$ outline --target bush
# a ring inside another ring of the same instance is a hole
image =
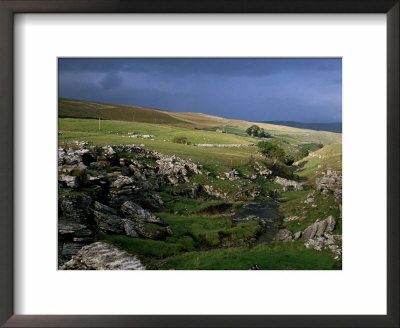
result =
[[[191,144],[190,141],[188,141],[187,137],[183,136],[177,136],[173,138],[172,142],[176,143],[189,145]]]
[[[303,146],[301,146],[299,150],[299,151],[294,154],[294,160],[297,161],[301,160],[303,158],[307,157],[309,154],[309,152],[307,148]]]
[[[323,147],[323,144],[311,143],[307,144],[305,144],[300,146],[300,148],[298,152],[294,154],[294,158],[293,156],[294,161],[298,161],[308,156],[309,154],[309,152],[315,151]]]
[[[257,145],[261,153],[268,158],[278,160],[282,162],[286,162],[286,156],[285,152],[282,148],[278,146],[276,142],[260,141]]]
[[[293,156],[289,154],[285,155],[285,158],[284,163],[287,165],[291,165],[293,164],[295,160],[294,161],[294,156]]]
[[[266,159],[263,163],[267,168],[271,170],[273,175],[276,176],[282,177],[288,179],[293,179],[294,175],[290,167],[279,161],[271,159]]]

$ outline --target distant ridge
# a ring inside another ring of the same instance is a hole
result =
[[[277,125],[288,126],[297,128],[308,129],[319,131],[326,131],[338,133],[342,133],[342,123],[340,122],[326,123],[307,123],[291,121],[260,121],[260,123],[267,123]]]
[[[172,116],[170,112],[158,109],[127,105],[112,104],[73,99],[59,98],[58,101],[58,116],[68,118],[96,119],[100,118],[104,120],[134,121],[139,122],[176,125],[188,125],[189,123],[178,118]]]

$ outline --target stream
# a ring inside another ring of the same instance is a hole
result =
[[[261,233],[255,245],[262,243],[270,243],[278,231],[277,223],[278,219],[277,210],[281,204],[275,200],[267,199],[258,199],[243,204],[235,213],[231,218],[233,222],[237,222],[246,221],[245,219],[252,216],[260,219],[266,222],[266,227],[265,232]]]

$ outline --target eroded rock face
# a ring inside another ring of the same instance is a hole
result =
[[[86,225],[77,223],[76,222],[59,219],[58,222],[58,264],[61,265],[70,259],[74,255],[84,246],[92,242],[93,242],[94,234],[90,227]]]
[[[98,162],[93,162],[89,164],[90,169],[98,171],[105,171],[110,165],[108,161],[96,161]]]
[[[257,172],[258,175],[262,177],[269,177],[272,173],[273,172],[261,164],[256,161],[254,167],[254,168]]]
[[[122,204],[121,208],[121,212],[123,213],[125,217],[135,221],[137,220],[145,222],[150,223],[158,224],[164,226],[166,225],[164,221],[161,219],[155,216],[151,213],[149,211],[145,210],[139,205],[131,201],[127,201]]]
[[[338,261],[341,257],[342,253],[341,244],[341,236],[339,235],[333,235],[326,233],[324,236],[312,238],[313,239],[307,239],[304,245],[306,248],[310,248],[314,249],[318,251],[322,251],[324,249],[328,249],[332,252],[332,256]]]
[[[60,219],[59,221],[58,219],[58,233],[59,239],[65,240],[82,241],[91,241],[93,236],[93,233],[91,229],[86,225]]]
[[[166,190],[166,192],[172,195],[177,196],[181,196],[191,198],[198,198],[200,195],[200,193],[203,188],[203,186],[197,183],[193,183],[192,187],[182,188],[171,188]],[[206,190],[205,190],[206,192],[208,191]]]
[[[291,216],[284,218],[283,221],[286,222],[296,221],[300,219],[299,218],[298,216]]]
[[[121,217],[118,216],[110,213],[98,211],[96,209],[94,212],[94,218],[97,226],[100,231],[107,234],[124,234],[125,231],[124,224]]]
[[[302,238],[307,239],[303,245],[307,248],[311,248],[320,251],[323,249],[330,249],[335,260],[340,260],[342,252],[341,247],[341,235],[331,235],[335,227],[335,220],[332,215],[328,217],[328,218],[322,221],[316,222],[306,228],[302,234]]]
[[[59,207],[61,211],[60,215],[79,223],[86,223],[90,220],[91,212],[92,198],[87,195],[65,194],[67,195],[59,195]]]
[[[300,231],[299,231],[295,233],[293,239],[296,240],[300,238],[302,236],[302,232]]]
[[[287,179],[280,177],[276,176],[278,177],[275,177],[274,182],[283,186],[282,190],[279,190],[284,192],[287,191],[294,190],[298,191],[299,190],[303,190],[303,186],[299,182],[292,180]]]
[[[315,179],[315,181],[318,191],[319,189],[324,196],[330,192],[333,192],[335,199],[337,203],[341,204],[342,200],[342,174],[340,171],[336,171],[329,169],[325,170],[327,171],[321,173],[323,176]]]
[[[134,256],[110,244],[102,242],[96,242],[81,248],[76,255],[72,257],[72,259],[60,267],[61,270],[144,270],[145,266]]]
[[[279,241],[287,242],[292,241],[293,241],[294,237],[293,233],[290,230],[286,229],[282,229],[275,235],[274,240]]]
[[[122,174],[120,177],[119,175],[115,181],[111,183],[111,187],[114,188],[120,189],[123,187],[127,186],[131,186],[134,184],[134,180],[131,178],[126,176],[122,176]]]
[[[65,175],[61,174],[63,175],[59,175],[58,180],[59,182],[63,183],[67,187],[75,189],[79,187],[80,186],[80,182],[78,177],[77,176],[73,176]]]
[[[149,194],[146,198],[141,201],[141,205],[146,208],[150,210],[150,211],[159,212],[163,211],[165,209],[164,207],[164,203],[159,195],[155,194]]]
[[[112,215],[117,215],[117,210],[101,203],[95,200],[94,205],[95,210],[105,213],[114,214]]]
[[[250,188],[242,190],[241,190],[234,195],[234,198],[238,198],[247,197],[256,198],[260,196],[261,194],[261,188],[257,186]]]
[[[128,237],[132,237],[135,238],[139,237],[138,233],[136,232],[134,223],[130,220],[126,219],[123,219],[123,225],[125,232],[125,233]]]
[[[218,190],[219,189],[212,187],[214,186],[208,185],[204,185],[203,187],[205,192],[210,195],[219,198],[224,199],[228,199],[228,194],[227,192],[223,193]]]
[[[295,241],[301,238],[307,240],[303,243],[306,248],[311,248],[320,251],[323,249],[330,249],[335,260],[340,259],[341,255],[341,246],[339,245],[341,241],[341,235],[332,235],[331,233],[334,231],[336,222],[333,216],[330,216],[324,220],[315,222],[306,228],[303,232],[299,231],[294,234],[288,229],[282,229],[275,235],[274,240],[286,242]],[[285,221],[292,221],[292,219]]]
[[[108,202],[112,207],[117,208],[125,201],[129,200],[133,200],[140,201],[142,193],[141,192],[141,188],[137,186],[132,178],[126,176],[120,175],[112,182],[109,191],[108,198]]]
[[[326,233],[330,233],[334,230],[335,224],[335,219],[332,217],[334,216],[330,216],[326,219],[318,222],[316,222],[307,227],[304,231],[302,235],[303,238],[310,239],[316,237],[320,237],[324,235]]]
[[[240,179],[239,174],[239,173],[236,169],[232,169],[234,170],[225,173],[226,178],[231,181],[234,181]]]
[[[126,235],[130,237],[138,237],[138,234],[134,228],[134,224],[131,220],[124,218],[120,217],[117,210],[101,203],[95,201],[94,206],[95,209],[94,214],[95,221],[99,230],[105,233],[114,234]]]
[[[303,202],[307,204],[309,203],[313,203],[315,198],[314,199],[315,191],[313,191],[311,192],[307,195],[307,199]]]
[[[334,191],[338,188],[341,188],[342,182],[342,177],[340,172],[334,171],[329,169],[325,172],[322,172],[323,176],[324,177],[316,178],[316,183],[317,187],[321,192],[325,189],[329,190]]]

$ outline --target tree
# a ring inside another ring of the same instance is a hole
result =
[[[268,158],[278,160],[282,162],[286,162],[286,156],[285,152],[282,148],[278,146],[276,142],[260,141],[257,145],[261,153]]]
[[[308,156],[309,155],[309,151],[307,147],[305,146],[301,146],[299,149],[299,151],[295,153],[294,158],[295,161],[297,161],[303,158]]]
[[[189,145],[192,143],[189,141],[188,141],[187,137],[183,136],[177,136],[173,138],[172,142],[177,143]]]
[[[269,133],[265,132],[265,130],[256,125],[252,125],[252,126],[247,129],[246,128],[246,133],[250,136],[262,138],[266,138],[270,137]]]
[[[257,125],[253,125],[247,129],[246,132],[249,136],[253,136],[257,137],[258,135],[258,133],[260,129]]]

